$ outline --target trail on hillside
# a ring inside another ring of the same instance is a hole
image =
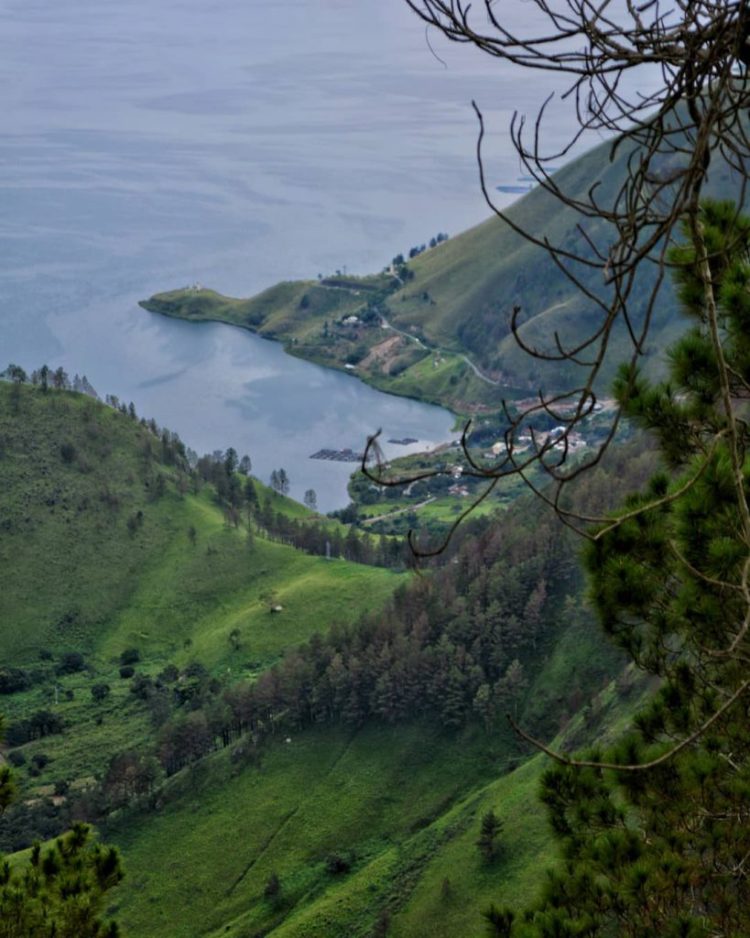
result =
[[[226,892],[225,896],[229,897],[259,861],[276,838],[301,809],[304,802],[300,801],[294,808],[283,816],[277,826],[263,841],[257,853],[248,863]],[[349,750],[356,735],[355,730],[331,765],[325,776],[327,778],[333,772]]]
[[[383,520],[390,519],[408,512],[417,510],[429,504],[436,499],[436,496],[430,496],[424,501],[385,513],[380,515],[362,519],[362,525],[370,525]]]

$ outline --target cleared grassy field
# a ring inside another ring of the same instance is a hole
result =
[[[416,925],[430,911],[436,935],[468,935],[481,933],[480,904],[494,896],[508,873],[510,895],[519,899],[528,888],[529,858],[549,854],[548,836],[531,794],[537,769],[525,770],[492,782],[507,759],[508,737],[471,730],[456,736],[427,723],[395,728],[371,726],[355,732],[332,729],[309,731],[271,748],[261,767],[232,768],[224,753],[212,758],[175,784],[162,811],[141,826],[133,818],[106,833],[122,846],[131,877],[121,889],[120,916],[138,936],[264,935],[326,937],[369,935],[382,912],[391,911],[394,935],[427,934]],[[509,839],[531,824],[525,848],[487,865],[475,845],[481,813],[491,807],[507,818]],[[263,892],[273,872],[282,884],[278,897],[267,899]],[[447,917],[441,882],[447,875],[453,884]],[[351,869],[330,873],[329,857],[342,857]]]
[[[176,469],[158,461],[158,439],[129,418],[80,395],[21,387],[17,414],[10,405],[11,388],[0,381],[0,490],[0,565],[4,574],[0,600],[0,663],[24,668],[36,676],[30,689],[0,698],[0,705],[9,723],[40,709],[52,708],[66,721],[66,732],[30,742],[23,747],[28,764],[40,752],[50,759],[35,778],[18,771],[22,792],[32,796],[58,781],[77,782],[102,772],[115,752],[145,744],[154,737],[145,705],[131,694],[129,681],[119,677],[120,656],[127,648],[139,651],[138,673],[155,675],[169,663],[181,668],[196,660],[227,682],[257,673],[277,660],[284,651],[337,624],[354,622],[362,613],[379,608],[405,576],[385,569],[314,557],[256,535],[249,546],[244,528],[229,527],[209,488],[197,494],[185,492]],[[74,674],[57,674],[62,654],[81,652],[86,666]],[[302,505],[273,494],[274,508],[299,519],[311,515]],[[102,682],[110,687],[110,695],[97,704],[90,689]],[[165,480],[157,498],[152,494],[158,475]],[[271,614],[269,596],[283,611]]]

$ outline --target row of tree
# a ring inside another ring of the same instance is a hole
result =
[[[374,539],[350,527],[346,533],[311,519],[292,519],[275,506],[272,498],[259,499],[257,484],[250,475],[252,464],[249,454],[240,455],[233,447],[198,456],[185,445],[177,433],[161,427],[153,419],[139,418],[133,403],[125,404],[117,396],[107,394],[104,403],[141,425],[148,434],[142,445],[144,483],[150,499],[159,498],[166,490],[166,479],[162,473],[151,471],[155,461],[177,472],[176,483],[180,491],[198,490],[201,484],[208,484],[214,489],[216,500],[224,509],[228,523],[239,526],[244,512],[247,525],[269,538],[319,556],[339,557],[353,562],[402,569],[409,564],[409,553],[400,542],[385,538]],[[283,467],[271,473],[271,487],[277,495],[287,495],[291,486],[288,475]],[[71,465],[83,457],[69,440],[61,445],[61,459]],[[19,366],[10,365],[4,374],[11,380],[26,384],[30,379]],[[135,537],[144,520],[143,511],[137,511],[127,519],[129,533]],[[56,390],[85,390],[72,385],[63,371],[51,386]],[[310,488],[305,494],[305,505],[313,511],[317,508],[317,494]],[[119,508],[119,500],[115,492],[107,492],[106,498],[113,508]],[[48,387],[35,378],[41,388]],[[41,368],[32,375],[44,372]]]
[[[358,727],[368,720],[403,722],[419,716],[439,719],[449,730],[476,720],[490,730],[524,705],[527,724],[538,733],[553,735],[585,701],[585,690],[557,688],[553,695],[538,686],[532,702],[527,694],[561,630],[587,616],[582,597],[582,576],[578,569],[572,539],[562,535],[554,517],[540,506],[528,501],[510,509],[500,522],[476,521],[462,530],[441,558],[439,575],[419,577],[398,591],[384,610],[348,627],[337,626],[287,654],[253,683],[240,682],[222,691],[210,682],[184,706],[161,724],[158,757],[168,775],[215,749],[234,744],[238,738],[250,733],[253,747],[269,736],[317,723],[338,722]],[[643,478],[652,462],[648,454],[635,457],[635,445],[619,452],[609,467],[587,478],[579,497],[604,511],[617,492]],[[603,670],[620,668],[617,655],[601,666]]]
[[[85,375],[81,377],[76,373],[72,379],[62,366],[52,369],[46,364],[28,374],[22,367],[14,363],[10,363],[4,371],[0,373],[0,378],[5,378],[15,384],[31,383],[32,385],[40,387],[43,392],[47,392],[51,388],[58,390],[72,390],[99,399],[98,394]]]
[[[551,525],[542,523],[514,535],[509,528],[466,539],[437,578],[425,578],[397,592],[385,611],[349,628],[337,628],[292,652],[251,685],[236,685],[225,695],[238,726],[259,734],[321,722],[342,722],[357,726],[372,718],[394,723],[422,715],[434,715],[452,729],[479,718],[490,728],[504,711],[515,707],[527,686],[529,674],[534,675],[562,617],[565,595],[577,588],[570,548]]]
[[[340,527],[309,519],[294,519],[280,511],[274,511],[272,499],[265,499],[259,509],[251,515],[254,523],[263,530],[268,538],[281,542],[314,555],[345,559],[351,562],[400,569],[404,569],[413,559],[407,545],[402,540],[383,536],[373,537],[356,529],[352,524],[344,532]]]

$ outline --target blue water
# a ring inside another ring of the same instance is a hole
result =
[[[475,175],[473,97],[478,97],[492,122],[490,171],[501,181],[520,172],[505,132],[513,107],[534,109],[547,89],[513,82],[492,64],[432,38],[443,62],[430,53],[422,26],[400,0],[215,0],[65,0],[0,0],[0,83],[3,120],[0,131],[0,367],[13,360],[30,369],[44,362],[86,375],[101,394],[113,393],[175,431],[198,452],[231,446],[252,456],[255,473],[266,480],[274,467],[287,469],[295,497],[314,487],[324,511],[345,504],[348,466],[308,459],[320,446],[361,448],[365,435],[382,425],[385,437],[415,437],[428,446],[449,438],[452,419],[445,411],[375,392],[352,378],[295,360],[273,344],[222,325],[189,326],[143,312],[136,301],[160,290],[198,281],[232,295],[249,295],[281,279],[380,269],[395,254],[444,230],[454,234],[487,216]]]

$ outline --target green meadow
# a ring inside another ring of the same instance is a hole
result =
[[[21,781],[35,791],[61,778],[73,782],[99,772],[116,751],[149,739],[147,712],[119,676],[120,656],[127,648],[139,651],[138,672],[155,675],[169,663],[181,668],[194,660],[225,680],[252,675],[271,665],[286,650],[335,625],[350,622],[382,605],[405,575],[379,568],[314,557],[254,535],[249,543],[245,526],[229,526],[208,487],[196,494],[188,490],[176,467],[159,462],[160,446],[152,434],[122,414],[78,394],[22,388],[17,407],[10,406],[11,388],[0,382],[0,485],[3,495],[0,517],[0,560],[5,576],[0,598],[0,659],[4,665],[30,669],[41,679],[29,689],[0,699],[8,722],[34,709],[54,705],[73,731],[30,742],[24,748],[28,759],[41,750],[51,759],[38,778]],[[86,669],[68,674],[54,673],[61,654],[82,653]],[[291,500],[269,493],[275,507],[299,518],[310,513]],[[92,701],[91,686],[107,682],[111,694],[99,704]],[[269,595],[283,609],[275,615],[269,609]]]

